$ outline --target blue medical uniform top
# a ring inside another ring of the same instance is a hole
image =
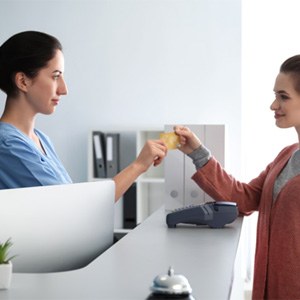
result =
[[[70,177],[60,161],[49,138],[39,130],[35,129],[35,132],[39,138],[46,154],[42,153],[31,139],[15,127],[10,124],[4,122],[0,122],[0,189],[5,189],[23,187],[63,184],[72,183],[72,181]]]

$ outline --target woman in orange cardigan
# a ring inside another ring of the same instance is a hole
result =
[[[259,212],[257,231],[257,240],[255,257],[253,291],[252,299],[300,299],[300,281],[299,277],[300,271],[300,156],[299,143],[284,148],[259,176],[248,183],[238,181],[227,173],[215,159],[191,130],[182,126],[175,126],[174,130],[180,137],[181,145],[180,150],[192,158],[197,170],[192,178],[202,189],[216,200],[236,201],[242,214],[248,215],[255,211]],[[282,64],[274,85],[275,99],[271,105],[278,128],[295,127],[300,143],[300,54],[288,59]]]

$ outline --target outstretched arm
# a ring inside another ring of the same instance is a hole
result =
[[[116,187],[115,198],[116,202],[127,190],[140,175],[148,170],[151,165],[158,166],[163,160],[167,153],[167,149],[164,143],[160,140],[150,140],[145,143],[143,148],[138,156],[135,161],[134,161],[127,167],[117,174],[113,179],[115,182]]]

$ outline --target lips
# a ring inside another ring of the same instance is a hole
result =
[[[275,113],[274,117],[276,118],[274,119],[279,119],[279,118],[284,116],[284,114]]]
[[[59,103],[59,99],[52,99],[52,102],[56,105],[60,104]]]

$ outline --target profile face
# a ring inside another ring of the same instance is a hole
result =
[[[294,84],[295,84],[294,80],[291,74],[285,73],[279,73],[276,79],[274,87],[275,99],[271,105],[271,110],[275,111],[274,117],[276,121],[276,125],[280,128],[285,128],[294,127],[300,129],[300,97],[299,93],[295,89]]]
[[[60,101],[61,96],[67,94],[67,87],[63,76],[64,68],[64,58],[63,53],[59,50],[57,50],[55,56],[48,63],[46,67],[41,69],[36,77],[32,79],[28,79],[29,81],[27,92],[27,100],[29,105],[34,113],[50,114],[54,112],[56,108]]]

